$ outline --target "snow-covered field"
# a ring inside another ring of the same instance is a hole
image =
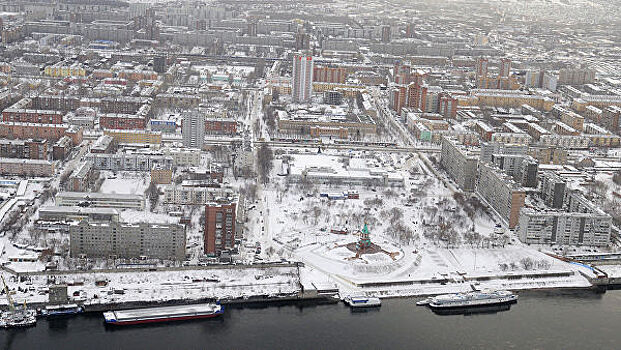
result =
[[[150,176],[147,174],[126,172],[122,172],[115,178],[111,178],[110,174],[103,182],[98,192],[109,194],[128,194],[143,195],[150,183]]]

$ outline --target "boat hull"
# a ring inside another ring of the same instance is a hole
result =
[[[152,319],[135,320],[129,321],[106,321],[106,324],[110,325],[121,326],[130,325],[147,324],[154,323],[171,322],[192,320],[209,318],[213,318],[221,315],[222,313],[202,315],[184,316],[176,317],[172,317]]]
[[[512,304],[517,303],[517,295],[512,297],[497,299],[470,301],[459,303],[436,304],[432,302],[427,305],[433,309],[462,309],[482,307],[491,306],[496,306],[506,304]]]
[[[74,308],[76,309],[58,310],[42,310],[40,316],[48,317],[52,318],[53,317],[60,317],[71,316],[83,313],[83,310],[80,308]]]
[[[139,309],[120,311],[114,311],[104,312],[104,320],[106,324],[117,326],[126,326],[139,324],[154,323],[184,321],[216,317],[224,313],[224,309],[221,305],[198,304],[196,305],[163,307],[148,309]]]
[[[482,305],[475,307],[468,307],[440,309],[431,309],[432,312],[437,315],[444,316],[463,315],[467,316],[471,315],[490,314],[495,314],[501,312],[509,311],[514,303],[503,303],[501,304]]]
[[[343,301],[352,308],[356,309],[357,308],[369,308],[380,307],[381,305],[381,300],[378,298],[365,298],[361,299],[353,298],[347,298]]]

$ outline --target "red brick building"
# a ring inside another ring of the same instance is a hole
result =
[[[45,139],[51,141],[55,141],[61,138],[69,127],[67,124],[48,124],[34,123],[12,122],[0,122],[0,137],[11,139]]]
[[[393,109],[400,115],[402,109],[405,105],[407,97],[407,90],[408,90],[406,86],[400,85],[402,86],[397,86],[393,88],[390,92],[390,104]]]
[[[71,140],[73,145],[78,145],[82,143],[83,139],[83,133],[84,129],[81,127],[73,125],[74,126],[71,126],[66,130],[65,135],[69,137]]]
[[[61,160],[65,159],[71,149],[72,143],[71,139],[67,136],[64,136],[60,139],[53,145],[52,150],[52,158],[55,160]]]
[[[205,119],[205,134],[224,134],[231,135],[236,134],[237,130],[237,122],[232,119],[214,119]]]
[[[141,129],[145,129],[146,125],[146,118],[142,116],[130,114],[105,114],[100,117],[99,122],[101,128],[106,129],[122,129],[126,130]]]
[[[439,109],[438,113],[446,117],[452,118],[456,118],[457,106],[458,103],[456,99],[448,94],[443,94],[440,98]]]
[[[408,95],[407,106],[409,107],[418,108],[424,111],[425,109],[424,103],[425,104],[427,89],[424,85],[424,81],[426,77],[424,73],[416,71],[410,75],[410,83],[408,86]]]
[[[50,110],[17,109],[11,108],[7,108],[2,113],[2,121],[7,122],[37,123],[52,124],[61,124],[63,121],[63,115],[61,112]]]
[[[9,158],[41,159],[47,159],[47,150],[48,148],[46,140],[0,140],[0,157]]]
[[[317,82],[338,83],[344,84],[346,80],[347,72],[346,68],[339,67],[321,66],[313,66],[313,81]]]
[[[82,142],[83,130],[78,127],[65,124],[51,124],[33,123],[11,122],[0,122],[0,138],[15,139],[42,139],[50,142],[54,142],[66,135],[71,139],[74,145],[80,144]]]
[[[205,210],[204,246],[205,254],[218,254],[224,250],[233,249],[235,244],[236,203],[232,202],[226,203],[211,203],[206,205]]]

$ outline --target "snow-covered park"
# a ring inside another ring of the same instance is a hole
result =
[[[336,286],[347,293],[366,292],[393,295],[431,294],[435,291],[470,288],[474,281],[487,280],[484,285],[501,285],[507,288],[543,288],[571,286],[589,286],[588,280],[578,273],[576,267],[551,257],[518,241],[475,196],[452,192],[418,157],[386,153],[342,155],[328,153],[285,156],[291,162],[306,162],[310,164],[378,164],[406,180],[404,187],[361,186],[340,184],[310,184],[292,180],[290,176],[275,176],[259,195],[261,202],[249,215],[246,241],[259,243],[263,248],[262,257],[269,260],[284,258],[304,262],[309,273],[302,275],[316,282]],[[386,253],[365,254],[359,257],[345,246],[355,244],[365,223],[369,228],[371,241],[385,251],[395,253],[391,259]],[[356,199],[326,197],[355,191],[360,196]],[[276,171],[281,171],[276,159]],[[516,275],[528,277],[516,279]],[[293,164],[303,168],[304,164]]]

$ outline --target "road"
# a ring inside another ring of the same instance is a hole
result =
[[[257,141],[258,144],[266,143],[272,147],[284,148],[312,148],[316,149],[320,147],[323,149],[356,150],[393,152],[417,152],[440,153],[441,149],[439,147],[429,146],[386,146],[364,145],[349,143],[337,144],[313,142],[303,143],[297,143],[286,141]]]

